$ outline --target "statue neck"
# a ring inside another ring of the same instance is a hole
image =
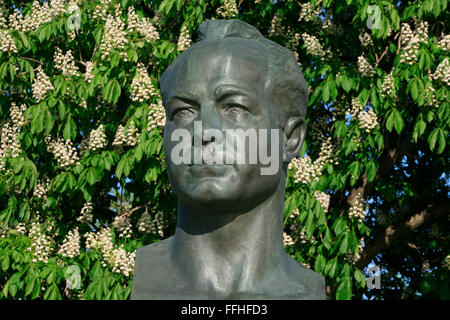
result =
[[[179,202],[179,209],[177,226],[173,241],[173,259],[182,264],[184,269],[189,272],[191,277],[197,277],[204,282],[207,272],[211,278],[233,276],[233,279],[246,278],[256,278],[276,267],[282,255],[285,254],[282,241],[282,228],[285,193],[285,177],[282,177],[275,193],[258,205],[246,212],[215,213],[212,208],[210,212],[199,211]],[[212,279],[208,279],[213,282],[219,281]],[[212,271],[216,275],[211,275]]]

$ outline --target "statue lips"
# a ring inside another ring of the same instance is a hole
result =
[[[188,166],[188,171],[193,175],[200,178],[205,177],[222,177],[226,175],[232,170],[233,166],[231,165],[221,164],[217,165],[217,164],[212,165],[204,164],[192,164]]]

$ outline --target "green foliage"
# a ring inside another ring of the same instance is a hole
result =
[[[120,263],[132,262],[132,253],[139,247],[173,235],[176,219],[176,198],[168,182],[162,146],[162,128],[156,116],[160,95],[152,94],[140,99],[135,80],[149,93],[156,91],[161,73],[179,54],[178,39],[183,25],[195,38],[199,24],[206,19],[223,18],[216,10],[223,5],[223,0],[77,1],[81,13],[79,30],[69,30],[68,21],[73,13],[61,12],[48,21],[40,21],[34,31],[1,24],[1,18],[12,14],[15,6],[27,17],[35,9],[31,2],[4,1],[0,12],[0,29],[11,38],[17,50],[0,50],[0,123],[3,129],[17,122],[16,109],[24,104],[23,119],[13,139],[8,141],[3,131],[0,158],[0,299],[129,299],[133,272],[120,271]],[[450,20],[446,0],[433,0],[406,2],[368,1],[310,1],[311,11],[305,10],[307,1],[245,1],[238,1],[238,14],[225,13],[226,18],[237,18],[256,26],[264,35],[296,52],[310,90],[307,118],[309,130],[300,156],[308,155],[319,172],[305,181],[296,178],[302,168],[289,167],[284,218],[285,231],[295,242],[285,248],[296,260],[325,276],[330,299],[360,299],[363,294],[377,298],[448,298],[448,220],[439,213],[448,209],[448,149],[446,145],[449,129],[448,83],[435,72],[450,55],[441,38],[448,32],[445,22]],[[409,64],[401,59],[409,50],[400,33],[406,22],[415,33],[423,21],[427,22],[426,39],[418,43],[415,62]],[[378,246],[388,230],[404,231],[403,225],[424,210],[431,215],[386,246]],[[382,266],[382,290],[366,289],[364,268],[371,261]],[[149,19],[160,36],[156,37],[130,27],[130,7],[134,7],[137,17]],[[89,245],[87,235],[99,235],[107,229],[111,231],[109,240],[116,254],[124,253],[127,258],[119,259],[101,246]],[[63,72],[54,58],[58,47],[65,55],[70,49],[76,73]],[[79,252],[72,256],[63,253],[69,232],[75,230],[81,235]],[[79,268],[80,287],[70,288],[66,270],[73,265]],[[33,84],[42,81],[41,70],[47,75],[50,87],[39,100]],[[304,39],[304,33],[316,37],[324,53],[313,52]],[[66,145],[67,160],[60,159],[50,146],[58,141]],[[111,19],[116,11],[124,25],[123,34],[113,28],[122,28]],[[363,57],[372,71],[363,73],[357,61]],[[102,124],[104,142],[92,138]],[[48,254],[38,252],[38,243],[48,243]],[[124,129],[125,141],[115,143],[120,127]],[[379,22],[369,6],[374,4],[379,8]],[[281,28],[272,24],[275,14],[281,18]],[[138,77],[143,65],[149,79]],[[370,40],[366,45],[359,38],[365,32]],[[19,153],[12,154],[13,141],[17,141]],[[380,27],[368,29],[368,20]],[[390,74],[393,78],[392,85],[385,82]],[[324,144],[332,148],[325,155]],[[130,237],[125,229],[131,224]],[[116,217],[124,217],[125,226]]]

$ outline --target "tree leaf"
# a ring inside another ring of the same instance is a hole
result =
[[[347,252],[349,248],[349,236],[347,232],[342,239],[340,243],[339,252],[342,254],[348,253]]]
[[[117,80],[113,79],[114,80],[110,80],[104,88],[103,91],[103,95],[106,101],[116,104],[120,96],[121,92],[120,84]]]
[[[349,78],[344,74],[342,78],[342,86],[344,90],[348,93],[351,90],[352,86],[352,80]]]
[[[46,134],[50,134],[51,131],[53,127],[54,123],[54,119],[50,111],[48,110],[47,109],[45,113],[44,120],[45,130]]]
[[[92,168],[89,168],[86,175],[86,179],[89,184],[92,185],[96,182],[97,176],[97,174],[95,168],[91,167]]]
[[[344,277],[344,278],[339,285],[336,292],[336,299],[339,300],[350,300],[352,296],[352,282],[350,277]]]
[[[10,265],[10,259],[8,254],[5,254],[2,260],[2,269],[5,273],[7,271]]]
[[[429,146],[431,151],[434,151],[437,139],[439,135],[439,128],[437,128],[433,130],[429,136],[428,139]]]
[[[445,134],[444,134],[443,130],[439,129],[439,146],[437,152],[437,154],[441,154],[445,149],[446,145],[446,136],[449,136]]]
[[[394,109],[394,113],[393,111],[394,117],[394,126],[398,134],[400,134],[404,126],[404,122],[400,113],[397,109]]]

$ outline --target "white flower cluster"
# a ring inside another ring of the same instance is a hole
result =
[[[322,142],[324,138],[322,131],[323,128],[327,128],[328,116],[324,116],[317,119],[316,120],[318,121],[314,121],[310,127],[310,134],[312,138],[313,141]]]
[[[125,251],[125,250],[122,246],[113,250],[111,253],[110,260],[113,265],[112,271],[116,273],[121,273],[126,277],[130,276],[133,272],[134,268],[135,258],[136,252],[132,252],[130,253]]]
[[[333,35],[342,36],[344,31],[341,25],[337,26],[334,24],[332,19],[330,18],[328,18],[322,25],[322,29],[327,31],[328,33]]]
[[[425,259],[422,263],[421,270],[422,274],[423,273],[430,271],[431,269],[429,260]]]
[[[358,114],[362,111],[363,111],[363,107],[358,97],[354,97],[356,98],[353,98],[351,104],[352,106],[349,112],[346,113],[347,118],[349,116],[351,116],[353,118],[357,118]]]
[[[160,211],[158,211],[155,215],[155,216],[151,222],[149,233],[158,234],[162,237],[164,237],[164,233],[163,231],[165,227],[165,223],[163,215],[164,214]]]
[[[289,218],[294,219],[299,216],[300,213],[298,208],[296,209],[290,214]]]
[[[296,242],[298,242],[302,244],[306,244],[306,243],[310,242],[312,243],[316,241],[316,238],[313,236],[309,239],[306,233],[306,231],[304,227],[302,225],[298,224],[291,224],[290,227],[291,232],[290,232],[294,238]]]
[[[235,0],[224,0],[224,1],[223,5],[216,10],[217,15],[223,17],[221,18],[229,19],[233,18],[238,15],[238,9]]]
[[[117,146],[126,145],[127,143],[127,141],[125,133],[125,127],[120,124],[115,134],[115,136],[114,140],[112,144],[113,146]]]
[[[283,246],[291,246],[295,244],[295,243],[292,237],[285,232],[283,232]]]
[[[361,56],[358,57],[357,65],[358,63],[358,70],[360,74],[364,77],[371,77],[375,75],[375,71],[374,68],[373,68],[365,57],[361,55]]]
[[[269,36],[274,37],[272,36],[277,36],[284,37],[285,35],[285,29],[282,25],[281,19],[279,13],[278,15],[278,11],[273,17],[271,21],[271,26],[269,30]]]
[[[79,146],[80,150],[80,155],[83,156],[88,150],[89,152],[89,141],[90,135],[83,135],[83,137],[81,141]]]
[[[148,117],[148,131],[150,131],[155,128],[160,127],[164,127],[166,120],[166,116],[164,107],[160,98],[157,103],[152,103],[149,110]]]
[[[416,23],[416,27],[414,33],[411,29],[410,25],[407,23],[402,23],[400,35],[401,39],[401,45],[403,48],[400,58],[400,63],[406,63],[412,65],[417,62],[418,54],[420,43],[426,43],[428,40],[428,23],[423,21],[422,22]]]
[[[303,4],[300,4],[301,8],[300,15],[298,21],[302,21],[303,20],[306,22],[310,21],[315,17],[316,17],[321,13],[321,9],[320,6],[316,6],[313,8],[310,2],[307,2]]]
[[[27,230],[25,225],[26,224],[21,222],[16,226],[15,230],[17,230],[20,234],[25,235],[27,234]]]
[[[148,233],[150,233],[152,228],[151,227],[151,219],[150,215],[146,210],[141,216],[138,221],[137,229],[141,232]]]
[[[323,192],[316,190],[314,192],[314,197],[321,205],[326,215],[328,212],[330,201],[330,196]]]
[[[6,238],[7,235],[10,229],[10,227],[9,229],[6,225],[6,228],[3,229],[0,225],[0,238]]]
[[[326,137],[322,142],[319,156],[313,163],[309,156],[304,157],[300,158],[295,158],[288,164],[288,169],[294,169],[294,174],[293,176],[295,184],[301,182],[305,184],[309,183],[313,181],[318,181],[321,174],[323,168],[325,164],[333,162],[332,155],[333,157],[333,151],[331,143],[331,137]]]
[[[308,263],[304,262],[300,262],[300,264],[309,269],[311,269],[311,265]]]
[[[49,22],[55,18],[57,14],[57,12],[54,8],[50,7],[49,2],[43,2],[42,5],[37,1],[33,1],[31,12],[32,13],[25,16],[23,16],[22,11],[15,7],[15,12],[9,16],[9,25],[11,29],[17,30],[22,32],[33,31],[38,29],[40,25]]]
[[[394,78],[391,72],[383,78],[383,81],[381,85],[381,95],[385,98],[389,96],[391,96],[395,93],[395,89]]]
[[[443,260],[441,264],[442,268],[447,269],[445,270],[450,270],[450,254],[446,256]]]
[[[446,84],[448,86],[450,86],[450,66],[449,59],[445,58],[438,66],[432,77],[433,80],[439,80]]]
[[[113,250],[112,235],[110,228],[102,228],[97,232],[89,232],[83,235],[86,239],[86,249],[91,250],[97,249],[103,253],[103,255],[108,254]],[[105,268],[107,265],[107,261],[104,260],[102,264]]]
[[[124,126],[120,125],[119,126],[116,132],[115,137],[113,144],[113,146],[120,146],[125,145],[130,146],[134,146],[137,144],[138,140],[138,130],[133,120],[131,120],[126,130]]]
[[[191,36],[188,29],[187,31],[187,25],[183,25],[181,29],[177,44],[177,48],[179,52],[180,52],[184,51],[190,47],[192,43]]]
[[[0,0],[0,29],[7,29],[7,20],[5,16],[5,5],[3,0]]]
[[[112,223],[112,225],[115,229],[117,231],[120,233],[119,236],[121,238],[130,238],[132,235],[132,229],[131,220],[130,218],[131,212],[127,210],[124,210],[124,211],[117,215],[114,219]]]
[[[426,43],[428,40],[428,22],[426,21],[422,21],[416,20],[415,23],[415,32],[416,36],[419,40],[422,43]]]
[[[55,68],[61,71],[63,75],[68,76],[76,76],[79,74],[79,70],[77,66],[75,65],[74,58],[72,54],[71,50],[68,50],[65,55],[59,47],[56,47],[56,52],[55,50],[54,58]]]
[[[300,240],[300,243],[305,244],[308,242],[310,242],[312,243],[316,241],[316,238],[313,236],[311,236],[311,239],[309,239],[306,233],[306,231],[304,227],[300,226],[300,228],[297,228],[301,231],[299,232],[297,232],[299,240]],[[297,231],[297,229],[295,230]]]
[[[137,32],[144,36],[146,41],[156,40],[160,39],[159,34],[157,30],[148,17],[140,18],[138,17],[133,6],[128,8],[128,30],[132,32]]]
[[[57,140],[52,140],[50,136],[46,136],[45,141],[47,145],[47,151],[54,154],[54,156],[57,162],[61,167],[65,167],[69,166],[73,164],[79,164],[79,158],[76,149],[73,144],[70,140],[66,140],[62,138],[58,138]]]
[[[8,32],[7,30],[0,30],[0,51],[6,52],[10,52],[17,53],[17,48],[12,37]]]
[[[37,70],[37,74],[33,82],[32,87],[33,97],[39,102],[43,99],[47,92],[54,89],[54,88],[48,77],[43,70],[41,66],[39,66]]]
[[[301,182],[306,184],[314,180],[318,181],[318,177],[316,177],[313,163],[310,157],[306,156],[301,158],[293,158],[291,162],[289,163],[288,168],[294,170],[294,182],[297,183]]]
[[[425,89],[425,104],[431,106],[438,108],[440,107],[440,104],[436,97],[435,90],[432,86],[427,86]]]
[[[292,50],[297,61],[299,60],[298,54],[296,51],[300,43],[301,36],[300,33],[296,33],[292,31],[290,27],[288,27],[288,41],[286,45],[288,48]]]
[[[31,240],[31,246],[27,250],[33,252],[34,256],[31,262],[41,261],[48,264],[48,259],[53,250],[52,246],[52,242],[50,237],[46,235],[42,228],[41,224],[37,221],[32,221],[31,229],[28,235]]]
[[[15,102],[13,102],[11,103],[10,112],[10,119],[14,126],[20,127],[24,125],[25,124],[24,113],[26,109],[26,105],[24,104],[21,105],[19,109],[19,106],[18,108]]]
[[[87,222],[91,223],[93,220],[93,213],[92,215],[93,208],[92,201],[87,201],[83,206],[81,210],[80,215],[81,216],[77,217],[77,221],[82,222]]]
[[[126,145],[131,146],[135,146],[138,142],[139,135],[137,126],[135,124],[134,120],[131,120],[126,129]]]
[[[94,65],[92,61],[88,61],[87,63],[86,61],[86,68],[85,77],[85,81],[88,83],[90,83],[94,77],[94,73],[93,75],[92,70],[94,69]]]
[[[80,237],[78,229],[78,227],[77,226],[74,230],[70,230],[66,236],[64,240],[62,245],[58,251],[58,254],[60,254],[64,257],[74,258],[74,257],[79,255],[80,253]]]
[[[131,97],[133,101],[143,102],[158,94],[153,84],[152,83],[147,71],[144,65],[140,61],[137,66],[137,72],[135,76],[132,81],[131,88]]]
[[[322,140],[319,155],[319,157],[315,160],[314,165],[316,172],[316,176],[320,176],[321,173],[324,166],[328,163],[332,163],[334,162],[333,155],[333,148],[331,142],[331,137],[324,137]]]
[[[349,217],[353,219],[357,219],[360,223],[361,222],[365,219],[366,215],[366,210],[364,207],[362,195],[361,193],[358,193],[353,200],[350,207],[349,212]]]
[[[35,187],[33,193],[33,197],[46,200],[47,198],[46,196],[50,182],[50,178],[46,177],[45,178],[38,182]]]
[[[2,126],[0,140],[0,170],[4,170],[4,163],[5,157],[10,156],[14,158],[19,156],[21,152],[21,147],[19,139],[19,135],[22,127],[25,123],[24,116],[23,114],[26,109],[26,105],[22,104],[20,108],[13,102],[10,108],[10,119]]]
[[[102,38],[100,45],[100,50],[102,53],[101,59],[105,59],[110,56],[112,49],[116,50],[122,58],[126,61],[128,60],[127,52],[124,51],[125,46],[128,44],[128,40],[126,37],[125,25],[120,16],[120,12],[118,9],[120,5],[119,4],[114,15],[108,14],[106,20],[105,29],[104,27],[105,32]]]
[[[94,151],[99,149],[103,149],[107,145],[106,136],[104,128],[102,124],[100,124],[97,129],[93,129],[91,132],[89,136],[88,149]]]
[[[439,41],[437,45],[440,49],[448,51],[450,51],[450,35],[446,35],[440,40]]]
[[[364,238],[361,238],[358,245],[358,250],[356,254],[352,253],[354,252],[349,252],[345,254],[344,259],[345,260],[353,264],[357,264],[355,263],[360,259],[360,255],[363,250],[364,244]]]
[[[108,8],[111,3],[112,0],[100,0],[100,4],[97,5],[94,9],[94,11],[92,17],[93,19],[97,19],[106,20],[107,18],[107,12]]]
[[[65,9],[66,1],[64,0],[50,0],[50,5],[53,10],[53,14],[56,16],[57,15],[63,14],[67,11]],[[74,0],[76,1],[74,3],[73,0],[71,0],[69,4],[74,4],[79,1],[78,0]]]
[[[302,38],[305,44],[306,49],[307,53],[314,56],[318,56],[322,58],[323,61],[325,57],[331,55],[331,51],[329,49],[325,51],[317,37],[313,36],[310,35],[305,32],[302,34]]]
[[[373,41],[370,35],[366,32],[362,32],[359,34],[359,38],[360,42],[364,47],[373,46]]]
[[[91,232],[85,235],[86,239],[86,249],[97,249],[101,251],[103,256],[103,261],[102,265],[105,267],[110,264],[113,268],[113,272],[117,273],[121,273],[127,276],[131,275],[133,271],[134,264],[135,252],[126,252],[123,247],[115,248],[112,241],[112,231],[108,228],[103,228],[97,233]]]
[[[364,130],[368,133],[378,125],[377,116],[371,107],[368,111],[362,111],[358,114],[359,126],[360,128]]]
[[[377,115],[375,113],[372,108],[365,111],[361,103],[357,97],[352,99],[352,107],[350,111],[347,111],[347,116],[351,116],[353,119],[357,119],[359,122],[359,128],[360,128],[368,133],[378,125]],[[358,143],[359,145],[359,140]]]

